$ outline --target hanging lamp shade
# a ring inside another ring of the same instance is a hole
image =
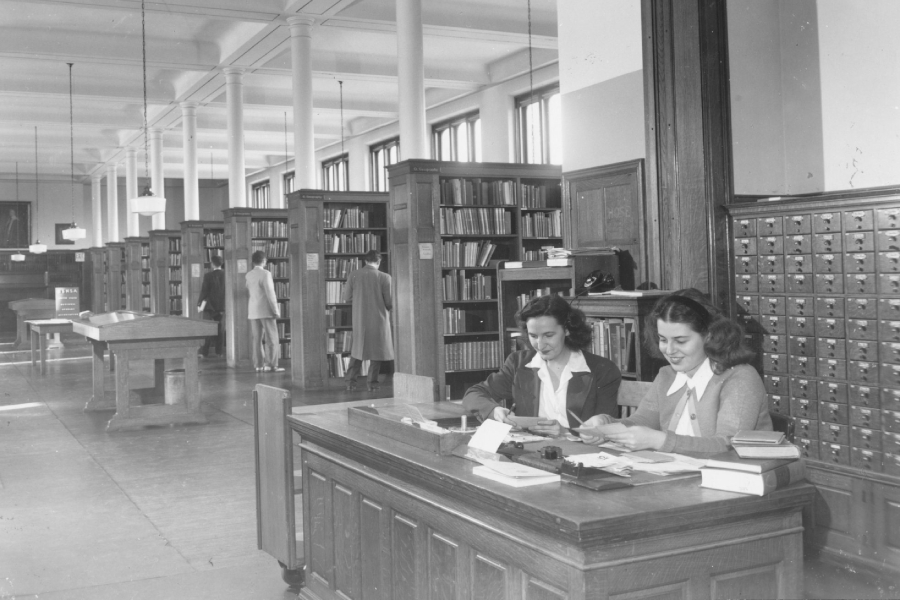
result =
[[[75,222],[72,222],[68,228],[62,231],[62,236],[64,239],[72,241],[84,239],[86,236],[86,230],[83,228],[79,228]]]
[[[33,254],[41,254],[47,252],[47,245],[41,243],[39,239],[33,244],[29,245],[29,252]]]
[[[133,212],[145,216],[150,216],[160,213],[165,213],[166,207],[166,198],[154,195],[151,189],[148,186],[139,197],[128,199],[129,209]]]
[[[17,251],[17,252],[11,255],[10,259],[14,262],[24,262],[26,257],[19,251]]]

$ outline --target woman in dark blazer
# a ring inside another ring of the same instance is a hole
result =
[[[548,435],[560,435],[568,428],[580,425],[570,415],[574,414],[584,421],[597,414],[616,414],[618,389],[621,381],[621,371],[609,360],[587,352],[591,339],[591,330],[582,311],[572,307],[556,294],[534,298],[515,315],[532,348],[511,353],[499,372],[490,375],[486,381],[472,386],[464,396],[464,405],[469,411],[477,410],[481,417],[507,422],[510,414],[543,418],[533,430]]]

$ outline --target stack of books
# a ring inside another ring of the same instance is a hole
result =
[[[789,442],[781,432],[773,431],[738,431],[732,439],[732,444],[739,457],[750,459],[798,459],[801,455],[799,448]]]
[[[805,479],[805,462],[797,457],[775,458],[747,458],[740,456],[736,447],[724,453],[713,455],[701,469],[701,487],[762,496],[781,488]],[[772,432],[740,432],[732,439],[744,439],[751,433],[767,433],[771,436]]]

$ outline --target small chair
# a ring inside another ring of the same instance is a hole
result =
[[[769,412],[773,425],[773,430],[783,433],[788,441],[793,442],[794,438],[794,422],[791,417],[771,411]]]
[[[641,401],[649,392],[652,386],[652,382],[636,381],[623,379],[618,390],[617,403],[620,408],[620,418],[625,418],[631,415],[635,412]]]

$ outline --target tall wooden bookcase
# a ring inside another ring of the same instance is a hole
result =
[[[182,269],[183,315],[198,318],[197,309],[198,301],[202,285],[203,276],[212,269],[210,260],[213,255],[224,256],[224,221],[185,221],[181,223],[182,239]]]
[[[819,489],[807,540],[818,550],[844,564],[848,561],[900,575],[900,188],[837,192],[729,205],[735,310],[757,342],[770,410],[793,418],[795,439],[807,458],[807,478]]]
[[[125,274],[126,288],[126,308],[133,311],[144,312],[150,312],[150,244],[149,237],[125,237],[126,268]]]
[[[290,267],[288,209],[268,209],[232,208],[224,211],[224,249],[226,284],[226,350],[227,364],[231,367],[246,367],[252,363],[248,314],[248,293],[245,282],[245,275],[252,267],[251,256],[254,251],[261,250],[266,253],[268,260],[267,268],[272,272],[281,311],[277,324],[279,329],[282,364],[290,359],[290,298],[289,293]]]
[[[89,264],[90,277],[91,293],[91,301],[89,310],[96,314],[102,313],[106,311],[105,284],[105,248],[101,247],[91,247],[86,250],[86,260]]]
[[[300,325],[292,331],[292,379],[295,384],[306,389],[320,388],[342,374],[338,361],[350,351],[340,343],[352,329],[351,306],[341,302],[342,289],[349,273],[363,264],[362,255],[372,248],[384,253],[380,269],[390,273],[389,246],[389,231],[387,218],[388,194],[364,192],[327,192],[315,190],[298,190],[288,195],[291,255],[294,259],[291,266],[291,321]]]
[[[125,242],[111,242],[106,245],[105,260],[105,275],[104,282],[105,310],[111,311],[126,309],[125,302],[124,273],[123,268],[125,264]]]
[[[390,167],[391,268],[396,290],[393,316],[397,371],[435,377],[437,398],[461,398],[469,386],[483,379],[502,364],[501,335],[495,260],[521,260],[525,244],[522,239],[522,213],[520,202],[524,192],[534,196],[536,188],[545,187],[544,196],[553,196],[561,183],[561,170],[556,166],[489,163],[460,163],[410,159]],[[466,300],[445,298],[445,280],[450,287],[454,280],[473,291]],[[458,331],[452,324],[464,322],[466,331]],[[495,246],[487,261],[484,249]]]
[[[181,249],[182,239],[180,230],[150,230],[149,235],[150,241],[151,275],[151,307],[153,313],[177,316],[182,315],[182,268]]]

